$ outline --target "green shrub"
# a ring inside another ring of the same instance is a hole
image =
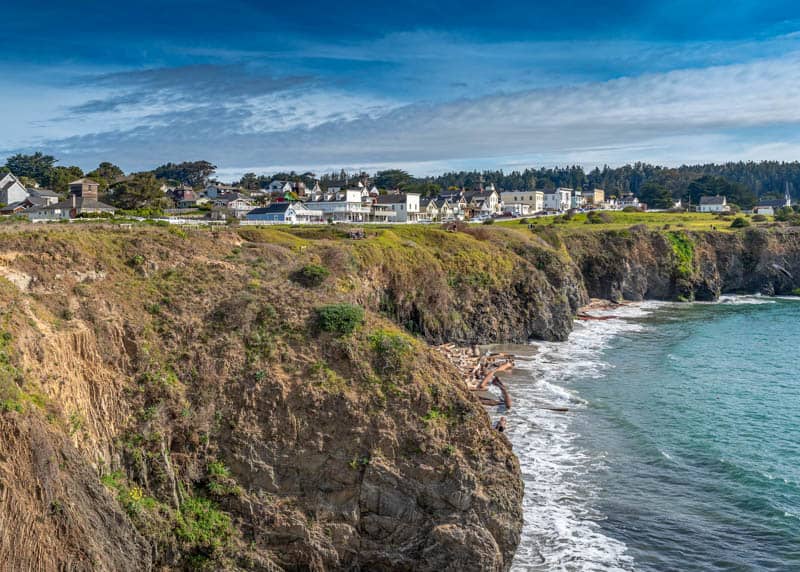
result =
[[[330,272],[326,267],[316,264],[307,264],[291,275],[291,280],[306,287],[317,287],[323,284],[330,274]]]
[[[201,498],[187,498],[183,503],[177,516],[177,525],[176,534],[179,539],[205,552],[213,552],[226,546],[230,541],[232,534],[232,525],[230,516],[216,508],[211,501]]]
[[[371,334],[368,339],[371,347],[376,355],[378,369],[384,374],[396,374],[402,370],[406,360],[410,354],[413,348],[413,340],[405,334],[382,330],[378,330]]]
[[[768,220],[766,216],[762,214],[757,214],[753,215],[752,220],[754,222],[764,222]]]
[[[493,225],[495,221],[491,218],[484,220],[482,224],[485,225]]]
[[[613,221],[612,216],[606,212],[590,211],[587,215],[586,224],[600,224],[609,223]]]
[[[684,233],[672,231],[667,233],[666,236],[672,248],[674,254],[677,260],[676,273],[679,277],[688,278],[694,272],[694,244],[690,237]]]
[[[733,220],[729,228],[745,228],[751,225],[750,221],[742,217],[738,217]]]
[[[322,306],[316,310],[317,316],[317,324],[321,330],[341,335],[352,333],[359,326],[364,322],[364,311],[361,307],[345,303]]]

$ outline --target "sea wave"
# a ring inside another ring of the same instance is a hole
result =
[[[574,378],[603,378],[611,366],[603,360],[603,352],[614,337],[623,334],[640,332],[646,328],[638,320],[666,303],[660,301],[621,306],[608,310],[593,310],[590,315],[612,318],[604,320],[577,321],[568,342],[536,342],[537,351],[533,357],[519,362],[510,382],[516,403],[514,409],[507,413],[509,420],[508,434],[519,458],[526,488],[524,503],[525,523],[520,544],[513,567],[513,571],[590,570],[607,572],[633,570],[634,563],[623,542],[605,535],[600,524],[605,516],[593,508],[592,500],[599,492],[592,488],[591,474],[604,468],[604,452],[584,450],[579,443],[573,422],[590,404],[568,386]],[[552,410],[566,408],[566,413]]]

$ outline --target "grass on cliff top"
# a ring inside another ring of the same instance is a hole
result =
[[[669,225],[669,229],[674,230],[701,231],[728,231],[734,216],[728,215],[729,220],[725,220],[709,213],[634,212],[602,211],[603,215],[610,218],[609,222],[591,224],[587,222],[587,213],[577,214],[570,220],[554,224],[555,217],[527,218],[527,223],[539,226],[552,226],[567,233],[626,229],[635,225],[644,225],[653,230],[664,229],[665,225]],[[525,223],[521,223],[520,218],[496,223],[501,226],[525,228]]]

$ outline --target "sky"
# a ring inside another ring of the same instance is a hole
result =
[[[715,161],[800,160],[800,5],[796,1],[620,0],[500,1],[297,2],[145,0],[135,2],[42,0],[4,5],[0,55],[0,159],[16,152],[42,151],[88,170],[108,159],[128,171],[146,170],[169,161],[208,160],[217,165],[219,178],[233,180],[248,171],[267,174],[288,169],[321,173],[336,170],[401,168],[419,176],[461,169],[513,169],[570,164],[613,166],[640,161],[669,165]]]

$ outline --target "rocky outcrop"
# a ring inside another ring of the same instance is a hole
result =
[[[572,235],[567,239],[569,252],[580,269],[589,296],[609,299],[714,300],[724,293],[738,293],[789,294],[800,285],[800,228],[753,229],[737,232],[696,233],[683,231],[652,231],[637,229],[619,232],[584,233]]]

